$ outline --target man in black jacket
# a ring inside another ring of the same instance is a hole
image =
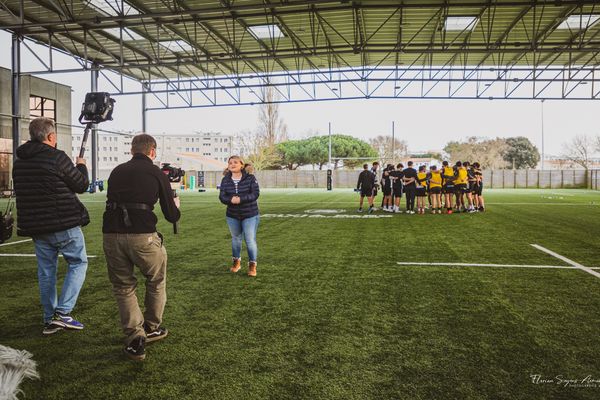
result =
[[[132,159],[118,166],[112,171],[108,180],[107,206],[103,218],[103,243],[108,269],[108,273],[119,308],[122,329],[126,337],[124,350],[128,357],[135,360],[143,360],[145,356],[145,343],[163,339],[169,332],[161,325],[166,299],[166,276],[167,256],[162,237],[156,230],[157,217],[152,211],[155,204],[159,200],[162,213],[169,222],[175,223],[180,219],[179,198],[174,198],[168,178],[153,162],[156,156],[156,141],[151,135],[141,134],[134,137],[131,144]],[[134,265],[138,267],[146,279],[145,312],[141,312],[136,295],[137,281],[134,272]]]
[[[17,213],[17,233],[21,236],[31,236],[34,243],[38,266],[38,277],[41,301],[43,307],[44,335],[53,334],[64,328],[81,330],[84,326],[70,315],[75,305],[85,278],[88,263],[84,238],[81,227],[90,223],[88,212],[75,194],[85,192],[89,186],[88,174],[84,159],[78,157],[76,167],[64,152],[56,148],[57,139],[54,121],[48,118],[41,117],[33,120],[29,127],[31,140],[17,148],[17,156],[13,168],[13,181],[16,195]],[[56,282],[58,254],[62,254],[68,266],[60,296],[57,298]]]

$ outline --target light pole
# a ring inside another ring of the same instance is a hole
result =
[[[545,158],[544,145],[544,99],[542,99],[541,102],[541,134],[542,138],[541,147],[542,152],[541,159],[541,170],[544,170],[544,162]]]
[[[330,191],[332,190],[332,137],[331,126],[331,122],[329,122],[328,126],[329,136],[328,156],[328,160],[327,181],[327,190]]]
[[[392,162],[395,166],[396,162],[395,157],[395,121],[392,121],[392,147],[391,145],[392,151]]]
[[[328,163],[329,169],[332,169],[332,139],[331,122],[329,122],[328,125],[329,145],[328,143]]]

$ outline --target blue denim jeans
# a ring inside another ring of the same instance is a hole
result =
[[[41,301],[43,308],[43,317],[45,323],[49,322],[55,312],[69,314],[75,306],[79,293],[84,281],[88,264],[84,237],[80,227],[75,227],[67,230],[35,236],[33,238],[38,265],[38,277]],[[67,263],[67,271],[59,298],[58,299],[56,286],[58,261],[58,254],[62,254]]]
[[[259,225],[260,215],[241,220],[233,218],[227,217],[227,221],[232,237],[232,258],[241,258],[242,243],[242,239],[245,240],[248,253],[249,261],[256,262],[257,260],[258,251],[256,239],[256,233]]]

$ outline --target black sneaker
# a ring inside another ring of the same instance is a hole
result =
[[[168,336],[168,331],[167,329],[163,327],[159,327],[151,332],[145,325],[144,327],[146,334],[146,342],[149,343],[163,339]]]
[[[43,335],[50,335],[58,332],[62,330],[63,326],[56,323],[54,322],[56,321],[52,321],[44,324]]]
[[[132,340],[129,344],[125,346],[124,351],[127,356],[132,360],[141,361],[145,359],[145,346],[146,338],[142,336],[138,336]]]

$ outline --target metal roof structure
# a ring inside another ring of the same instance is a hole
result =
[[[80,62],[81,68],[95,71],[110,70],[141,82],[140,90],[125,90],[121,82],[110,82],[115,94],[151,94],[144,109],[155,109],[245,104],[361,98],[456,98],[597,99],[600,95],[598,68],[600,63],[600,0],[354,0],[226,0],[214,1],[192,0],[1,0],[0,5],[0,28],[13,32],[17,41],[26,38],[50,46],[49,55],[35,54],[44,68],[29,73],[68,72],[54,67],[51,52],[59,51],[72,55]],[[266,99],[264,87],[276,88],[276,95]]]
[[[12,32],[12,92],[13,152],[19,143],[19,89],[20,75],[91,71],[91,91],[97,91],[100,73],[115,95],[142,95],[142,130],[146,132],[146,112],[150,110],[286,102],[381,98],[488,99],[600,99],[600,0],[181,0],[0,0],[0,29]],[[75,57],[81,67],[76,69],[55,68],[53,57],[56,51]],[[21,49],[30,51],[42,67],[38,70],[22,71],[21,66]],[[92,127],[92,180],[97,176],[97,129]],[[48,54],[42,54],[29,46],[31,41],[48,46]],[[139,82],[139,90],[123,84],[124,77]],[[116,81],[103,71],[115,71],[121,79]]]

